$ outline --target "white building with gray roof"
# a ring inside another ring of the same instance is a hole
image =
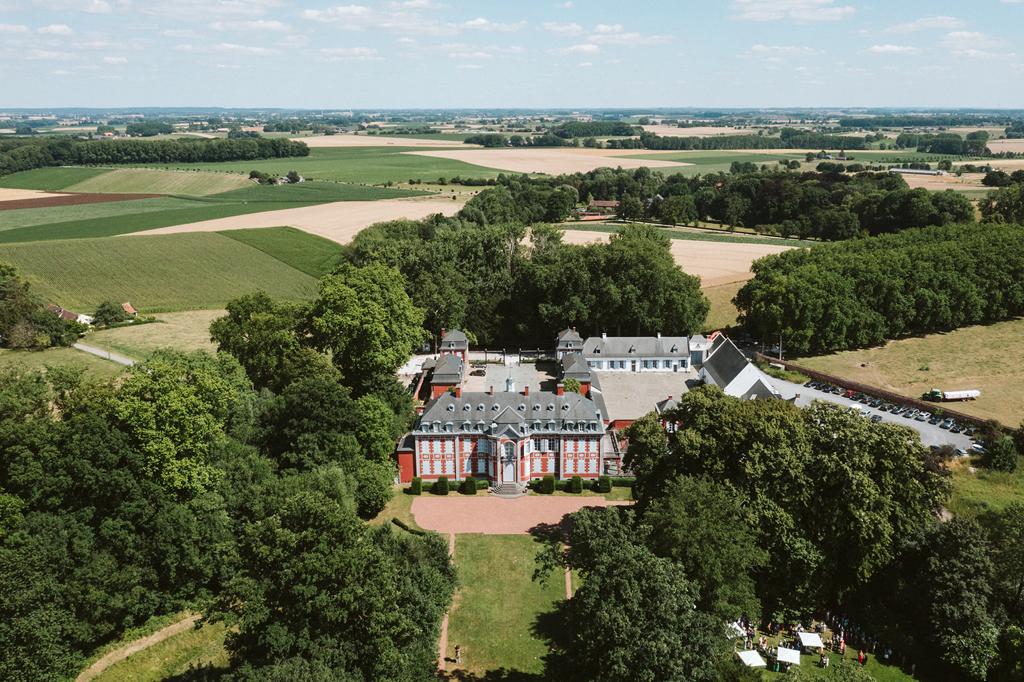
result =
[[[603,334],[599,337],[590,337],[583,343],[582,354],[590,368],[597,371],[614,372],[674,372],[690,370],[694,363],[688,337],[681,336],[625,337],[611,337]]]
[[[780,397],[779,393],[772,384],[770,378],[744,355],[729,338],[721,336],[716,338],[709,355],[700,369],[699,378],[705,383],[716,385],[728,395],[743,399],[763,399]]]

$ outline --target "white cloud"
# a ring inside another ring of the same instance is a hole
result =
[[[565,54],[595,54],[599,52],[600,48],[598,45],[591,43],[584,43],[553,50],[552,53]]]
[[[579,62],[578,67],[583,68],[589,68],[593,66],[593,63],[589,61]]]
[[[161,32],[164,37],[182,38],[197,38],[198,34],[194,31],[189,29],[168,29]]]
[[[119,56],[107,56],[102,59],[102,62],[107,65],[118,65],[125,64],[128,62],[127,58]]]
[[[510,23],[502,23],[494,22],[482,17],[478,17],[460,24],[462,28],[473,30],[479,30],[489,32],[515,32],[520,30],[527,25],[525,21]]]
[[[30,49],[24,58],[31,60],[60,61],[74,60],[75,55],[67,52],[38,49]]]
[[[101,14],[109,13],[113,10],[113,6],[106,0],[33,0],[33,5],[40,8],[56,11],[75,11],[88,13]]]
[[[59,76],[70,76],[74,74],[72,72],[65,69],[58,69],[50,72],[50,75]]]
[[[819,54],[818,50],[810,47],[800,46],[770,45],[756,44],[747,51],[746,56],[766,58],[807,57]]]
[[[219,63],[215,65],[215,68],[223,70],[236,70],[241,68],[241,66],[236,64],[231,64]]]
[[[29,32],[29,28],[23,25],[7,24],[0,24],[0,34],[21,34]]]
[[[457,66],[458,69],[469,70],[478,70],[483,68],[483,66],[479,64],[461,64]]]
[[[331,7],[324,9],[305,9],[299,15],[304,19],[316,22],[336,25],[339,29],[351,31],[381,30],[418,35],[453,35],[459,33],[460,28],[454,24],[441,22],[416,12],[396,11],[382,12],[363,5],[350,4]]]
[[[855,8],[848,5],[835,6],[834,0],[732,0],[733,17],[738,20],[763,22],[768,21],[789,20],[801,22],[834,21],[844,19],[855,13]]]
[[[902,23],[891,26],[884,31],[888,33],[910,33],[930,29],[942,29],[946,30],[959,28],[964,25],[963,20],[955,17],[938,15],[925,17],[912,21]]]
[[[251,46],[229,43],[220,43],[214,46],[213,50],[220,52],[243,54],[257,56],[272,56],[278,54],[280,50],[258,46]]]
[[[249,21],[217,21],[209,24],[210,28],[217,31],[285,31],[289,30],[289,26],[282,22],[274,20],[253,20]]]
[[[624,30],[621,24],[615,24],[611,25],[607,24],[599,24],[595,26],[594,31],[599,34],[620,33]]]
[[[877,44],[868,48],[867,52],[874,54],[889,55],[897,55],[916,54],[920,52],[919,48],[912,46],[888,44]]]
[[[558,4],[555,6],[565,9],[572,9],[574,5],[573,0],[566,0],[566,1]]]
[[[940,43],[953,55],[968,58],[990,58],[996,56],[992,49],[1002,46],[1002,41],[980,32],[972,31],[954,31],[946,34]]]
[[[569,23],[549,22],[544,22],[541,27],[546,31],[557,34],[574,36],[584,33],[584,29],[581,25],[574,22]]]
[[[340,47],[338,48],[322,48],[319,52],[324,61],[378,61],[383,60],[377,49],[366,47]]]
[[[647,46],[663,44],[670,41],[670,37],[658,35],[645,35],[635,32],[624,32],[622,24],[598,24],[594,30],[594,34],[589,39],[593,44],[606,45]]]
[[[489,59],[493,58],[493,55],[484,51],[476,51],[472,52],[451,52],[447,54],[450,59],[467,60]]]
[[[45,26],[38,29],[38,33],[42,34],[66,36],[74,34],[74,32],[67,24],[51,24],[46,26]]]

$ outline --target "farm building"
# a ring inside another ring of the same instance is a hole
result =
[[[900,174],[920,175],[935,176],[943,176],[947,175],[947,171],[941,170],[920,169],[912,168],[890,168],[889,173]]]
[[[779,393],[771,383],[770,379],[739,350],[732,341],[720,335],[715,341],[707,358],[701,367],[699,377],[705,383],[718,386],[728,395],[744,399],[756,399],[779,398]]]
[[[599,371],[654,372],[688,371],[695,362],[699,363],[704,358],[691,355],[690,339],[684,336],[674,337],[664,337],[659,334],[654,337],[610,337],[603,333],[600,337],[590,337],[583,344],[582,355],[590,367]]]

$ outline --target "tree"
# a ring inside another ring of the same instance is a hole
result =
[[[692,195],[672,195],[658,204],[658,214],[662,222],[672,225],[685,224],[696,220],[697,216],[696,207]]]
[[[987,444],[987,454],[986,458],[988,467],[998,471],[1012,472],[1016,470],[1019,458],[1017,449],[1013,440],[1009,435],[1001,434]]]
[[[617,215],[620,219],[628,221],[638,220],[642,218],[644,214],[644,207],[642,202],[638,197],[631,195],[626,195],[620,199]]]
[[[982,520],[988,531],[988,538],[992,548],[992,562],[994,570],[994,595],[1002,609],[1013,622],[1021,623],[1024,618],[1024,505],[1015,502],[1002,510],[986,516]]]
[[[579,381],[573,378],[569,378],[564,380],[563,385],[565,392],[570,393],[581,393],[581,385]]]
[[[361,393],[371,390],[375,383],[394,374],[424,338],[422,326],[425,313],[414,305],[405,291],[403,277],[395,270],[379,263],[361,267],[345,265],[335,274],[324,277],[320,283],[320,293],[309,311],[308,324],[314,346],[329,353],[346,381]]]
[[[612,681],[639,680],[716,680],[715,664],[727,641],[722,621],[694,608],[698,592],[681,567],[669,559],[657,557],[642,545],[633,542],[628,515],[611,509],[585,509],[573,515],[567,539],[570,549],[562,557],[565,566],[579,570],[583,576],[582,585],[561,610],[561,621],[545,671],[551,679]]]
[[[651,528],[650,545],[657,555],[672,559],[698,587],[697,608],[718,617],[721,622],[731,622],[744,615],[756,621],[760,610],[753,578],[754,571],[765,562],[766,554],[757,544],[758,538],[745,507],[748,503],[744,496],[730,486],[703,479],[681,476],[668,483],[661,496],[653,500],[641,520]]]
[[[94,324],[101,326],[109,326],[123,322],[128,319],[128,316],[121,306],[111,301],[105,301],[98,306],[93,316],[94,320]]]

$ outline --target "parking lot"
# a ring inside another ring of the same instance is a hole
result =
[[[962,433],[952,433],[936,424],[931,424],[926,421],[919,421],[873,408],[845,397],[779,379],[772,378],[771,382],[787,400],[796,397],[795,403],[799,406],[807,406],[815,400],[822,400],[849,407],[855,406],[864,410],[868,417],[879,415],[882,421],[906,426],[918,432],[924,445],[929,447],[946,445],[969,450],[973,443],[972,438]],[[937,404],[937,408],[941,409],[941,405]]]

